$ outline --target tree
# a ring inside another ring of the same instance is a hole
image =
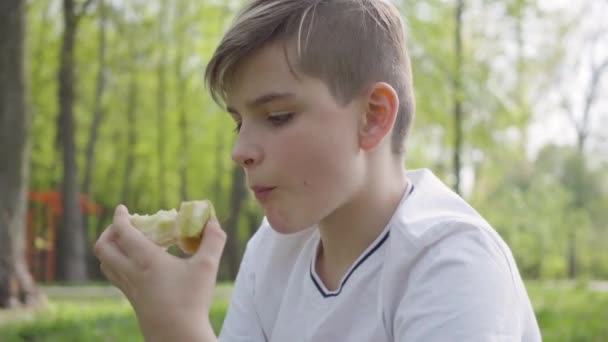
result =
[[[29,180],[28,154],[30,117],[26,103],[28,88],[25,72],[25,26],[26,22],[25,9],[25,2],[21,0],[8,0],[0,3],[0,75],[0,160],[7,161],[0,164],[0,308],[12,307],[21,304],[31,305],[37,303],[41,297],[26,264],[24,249],[24,233],[26,225],[27,195]]]
[[[238,165],[233,166],[232,179],[232,188],[230,200],[230,213],[226,223],[224,226],[228,237],[226,244],[225,253],[228,270],[229,279],[235,279],[237,274],[240,262],[240,256],[238,238],[238,229],[239,219],[241,215],[243,205],[247,195],[247,190],[245,182],[245,171]]]
[[[578,99],[578,92],[571,93],[571,89],[566,90],[562,102],[562,106],[575,130],[576,136],[577,155],[574,162],[573,185],[574,198],[571,206],[575,209],[582,210],[590,205],[584,184],[589,161],[586,155],[589,141],[594,135],[591,126],[595,121],[595,115],[599,116],[600,111],[596,109],[597,102],[602,99],[602,82],[608,73],[608,55],[602,52],[598,53],[608,40],[608,27],[600,26],[584,34],[585,38],[574,63],[575,68],[564,68],[565,77],[575,79],[581,74],[589,75],[584,81],[582,99]],[[576,227],[572,227],[569,233],[568,257],[568,274],[570,278],[575,278],[578,274],[579,265],[577,247],[578,236]],[[603,12],[608,8],[608,4],[604,4],[592,2],[587,2],[583,9],[583,15],[592,17],[594,11]],[[578,100],[582,105],[578,109],[573,103]],[[575,70],[576,74],[571,74],[571,70]]]
[[[454,189],[457,193],[461,193],[461,161],[463,138],[463,121],[462,98],[463,89],[462,88],[462,79],[461,72],[463,61],[463,55],[462,51],[463,37],[462,31],[463,22],[464,0],[457,0],[455,11],[455,36],[454,40],[455,46],[455,55],[454,68],[453,85],[454,107],[453,106],[454,122],[453,163],[454,183]]]
[[[99,41],[98,70],[94,100],[93,118],[89,132],[89,140],[86,149],[86,158],[84,178],[82,188],[83,193],[90,195],[92,182],[92,177],[95,161],[95,151],[98,140],[99,128],[104,116],[104,111],[102,102],[106,81],[106,32],[107,18],[106,14],[107,10],[103,0],[99,0],[98,6],[100,14],[99,23]]]
[[[135,165],[135,152],[137,141],[137,135],[136,131],[137,123],[137,119],[136,110],[138,102],[138,87],[137,72],[135,63],[138,57],[134,39],[132,37],[132,33],[129,33],[129,42],[130,58],[128,74],[130,75],[127,96],[127,106],[126,110],[127,136],[126,156],[122,187],[120,199],[120,203],[128,203],[128,197],[131,190],[132,176],[132,172]]]
[[[79,187],[77,173],[74,107],[74,57],[75,41],[78,23],[83,14],[92,1],[88,0],[78,9],[74,0],[63,0],[63,19],[64,27],[60,57],[60,66],[58,75],[59,85],[58,90],[59,104],[58,127],[58,141],[61,147],[63,159],[62,206],[63,210],[62,223],[59,227],[57,238],[58,253],[57,257],[58,275],[60,279],[71,281],[83,281],[87,279],[86,238],[82,227],[83,223],[79,200]]]
[[[106,40],[107,11],[104,0],[98,0],[99,20],[99,40],[98,71],[94,99],[93,117],[89,132],[89,139],[86,146],[85,163],[84,178],[82,186],[82,192],[86,195],[90,197],[93,180],[93,172],[95,164],[95,155],[98,139],[100,126],[104,116],[104,111],[102,102],[105,89],[106,79]],[[87,254],[87,258],[89,261],[89,265],[96,265],[97,261],[90,245],[88,236],[90,230],[88,217],[84,215],[82,228],[85,238],[83,242],[85,243],[84,248]],[[90,267],[90,271],[94,271],[95,267]]]
[[[168,28],[167,17],[167,13],[168,5],[167,0],[161,0],[161,3],[158,15],[159,44],[160,52],[157,69],[158,82],[157,87],[157,129],[158,133],[157,140],[158,166],[159,206],[164,209],[167,205],[167,189],[166,174],[165,151],[165,147],[167,143],[166,96],[167,87],[166,76],[167,54],[168,45],[166,36]]]
[[[184,66],[185,33],[188,23],[178,20],[186,14],[185,1],[181,0],[176,3],[176,30],[177,50],[175,60],[175,79],[177,80],[176,91],[176,103],[178,107],[179,117],[180,144],[179,159],[180,195],[181,200],[189,200],[188,185],[188,176],[187,172],[189,151],[188,147],[190,143],[188,125],[189,121],[186,100],[186,91],[189,75],[187,75]]]

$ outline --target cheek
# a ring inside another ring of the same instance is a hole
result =
[[[337,201],[348,192],[349,185],[352,180],[353,164],[353,149],[352,144],[338,136],[332,136],[330,131],[326,130],[314,136],[302,134],[290,136],[291,140],[286,138],[282,157],[282,169],[288,172],[284,175],[294,187],[295,191],[299,192],[297,198],[306,201],[303,205],[316,211],[318,206],[333,207],[333,202]]]
[[[341,150],[339,142],[317,136],[305,136],[295,137],[292,139],[285,141],[285,147],[281,156],[283,169],[289,172],[287,176],[291,178],[293,182],[306,189],[314,189],[319,190],[325,187],[344,175],[346,159],[343,150]]]

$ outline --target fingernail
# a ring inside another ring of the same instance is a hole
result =
[[[117,207],[117,211],[120,212],[128,213],[128,210],[125,205],[121,204],[120,203]]]

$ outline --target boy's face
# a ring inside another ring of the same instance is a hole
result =
[[[297,232],[316,224],[345,203],[353,196],[362,178],[362,161],[358,135],[358,124],[364,109],[360,101],[353,101],[344,107],[333,98],[327,86],[322,81],[301,74],[297,77],[291,72],[281,45],[275,44],[261,49],[240,64],[234,76],[234,82],[227,92],[227,107],[240,129],[232,154],[233,159],[244,168],[249,186],[254,192],[273,228],[282,233]]]

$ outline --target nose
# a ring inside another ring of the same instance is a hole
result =
[[[258,164],[262,161],[263,157],[263,153],[261,148],[258,143],[255,142],[255,139],[247,136],[245,132],[241,128],[241,131],[237,137],[236,142],[232,151],[232,159],[242,167],[248,169]]]

